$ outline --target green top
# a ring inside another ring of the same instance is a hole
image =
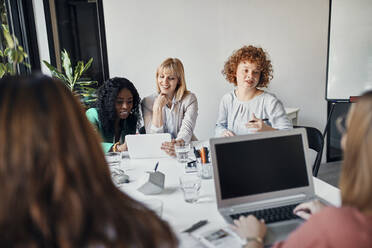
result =
[[[96,108],[91,108],[86,111],[86,115],[88,119],[99,133],[102,139],[102,146],[103,150],[105,153],[109,152],[111,148],[114,144],[115,143],[115,139],[114,134],[108,134],[104,135],[102,126],[100,121],[98,117],[98,112]],[[121,132],[120,143],[123,143],[125,139],[125,135],[129,134],[133,134],[132,133],[132,132],[125,131],[123,130],[128,130],[128,128],[125,128],[126,123],[124,119],[123,127]],[[135,135],[135,130],[134,133]]]

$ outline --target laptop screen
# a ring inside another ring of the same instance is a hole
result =
[[[304,187],[309,185],[307,173],[306,163],[301,134],[285,136],[265,138],[265,139],[250,140],[228,143],[216,144],[215,148],[220,184],[221,196],[222,200],[231,198],[247,196],[300,187]]]

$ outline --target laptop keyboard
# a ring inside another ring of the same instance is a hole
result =
[[[231,215],[230,216],[233,220],[235,219],[239,219],[239,217],[243,215],[244,216],[253,215],[258,219],[264,219],[266,224],[276,222],[287,220],[295,219],[299,218],[297,215],[293,214],[293,209],[299,204],[294,204],[292,205],[288,205],[275,208],[271,208],[253,211],[251,212],[247,212]]]

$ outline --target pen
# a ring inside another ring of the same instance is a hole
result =
[[[184,232],[190,233],[192,232],[207,224],[209,222],[206,220],[202,220],[192,225],[191,227],[186,229],[187,230],[181,231]]]
[[[154,171],[156,172],[159,164],[159,160],[156,164]]]
[[[258,122],[256,120],[250,120],[249,123],[251,123]],[[270,120],[267,118],[265,118],[260,120],[264,121],[263,122]]]

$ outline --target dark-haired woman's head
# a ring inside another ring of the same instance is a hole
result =
[[[0,218],[0,247],[86,247],[93,244],[120,247],[145,247],[145,242],[152,247],[158,246],[171,247],[176,244],[175,238],[167,225],[138,203],[117,189],[112,182],[98,136],[86,118],[80,102],[60,81],[45,76],[9,77],[0,80]]]
[[[98,90],[98,96],[97,100],[96,105],[98,112],[100,121],[102,125],[104,133],[110,134],[114,133],[114,126],[115,122],[119,119],[123,120],[127,120],[127,122],[131,128],[134,132],[139,126],[140,114],[139,110],[140,100],[141,100],[137,91],[134,85],[128,79],[124,78],[115,77],[106,81]]]

